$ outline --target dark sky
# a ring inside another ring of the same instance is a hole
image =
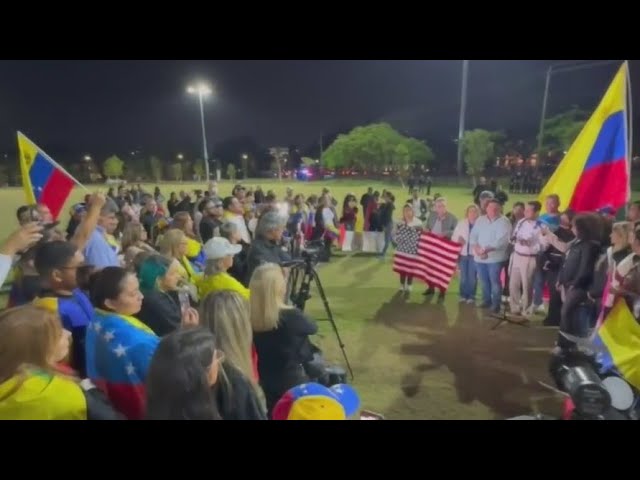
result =
[[[43,148],[62,148],[80,152],[120,152],[137,148],[158,152],[194,151],[200,148],[201,141],[197,100],[184,91],[189,82],[201,78],[210,81],[218,93],[205,105],[209,145],[234,136],[251,135],[265,146],[308,145],[322,133],[377,120],[388,120],[397,128],[425,138],[432,144],[448,144],[457,134],[460,96],[461,61],[387,61],[295,61],[291,60],[231,61],[36,61],[0,61],[0,149],[13,149],[16,130],[20,129]],[[534,137],[538,127],[546,67],[558,61],[530,60],[472,60],[470,66],[467,128],[508,129],[518,136]],[[558,76],[552,81],[549,114],[556,113],[575,104],[591,111],[600,99],[617,67],[612,65]],[[632,64],[632,79],[640,73]]]

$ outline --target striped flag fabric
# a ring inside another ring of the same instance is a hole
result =
[[[396,234],[397,249],[394,258],[393,271],[402,275],[410,275],[426,283],[432,284],[438,288],[447,289],[456,270],[462,245],[443,237],[427,232],[421,232],[412,227],[399,225]]]

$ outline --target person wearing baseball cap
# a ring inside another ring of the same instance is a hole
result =
[[[229,290],[237,292],[245,299],[249,300],[249,290],[245,287],[237,280],[226,272],[233,266],[233,257],[242,250],[242,245],[232,245],[226,238],[220,237],[213,237],[204,244],[203,250],[207,260],[203,279],[198,284],[198,291],[200,299],[204,299],[207,294],[218,291]]]
[[[347,420],[359,413],[360,399],[354,388],[346,384],[338,384],[329,388],[317,383],[306,383],[288,390],[272,409],[272,420]]]

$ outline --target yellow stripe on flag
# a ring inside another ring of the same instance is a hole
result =
[[[614,364],[622,376],[634,387],[640,388],[640,326],[629,309],[625,299],[619,298],[598,331],[598,335],[608,350]]]
[[[561,210],[569,206],[578,182],[604,123],[610,115],[626,108],[626,81],[627,63],[625,62],[618,71],[600,103],[588,121],[539,195],[539,200],[544,207],[546,197],[551,194],[557,194],[560,198]]]
[[[38,147],[25,136],[22,133],[18,132],[19,161],[23,186],[25,193],[27,204],[36,204],[36,199],[30,179],[29,172],[32,165],[38,153]]]

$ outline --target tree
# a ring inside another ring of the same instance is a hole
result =
[[[435,156],[431,148],[424,142],[414,138],[407,138],[403,143],[407,147],[409,155],[409,161],[411,165],[418,166],[428,166],[434,162]]]
[[[183,178],[183,166],[182,164],[177,162],[177,163],[172,164],[171,169],[171,175],[176,182],[182,182]]]
[[[400,180],[402,186],[404,189],[404,181],[408,176],[409,172],[410,160],[410,153],[405,141],[398,144],[395,148],[393,158],[393,166]]]
[[[196,180],[199,181],[205,176],[205,171],[204,167],[203,162],[201,159],[197,159],[194,161],[193,168],[193,172],[196,177]]]
[[[318,162],[312,158],[308,157],[302,157],[301,162],[302,160],[302,165],[309,167],[315,166]]]
[[[230,180],[234,181],[236,177],[236,168],[234,164],[233,163],[229,163],[226,170],[227,174],[227,176]]]
[[[124,163],[118,156],[114,155],[106,159],[103,166],[103,171],[104,175],[108,178],[113,177],[118,177],[122,176],[124,172],[123,167]]]
[[[275,163],[275,170],[278,175],[278,179],[281,180],[282,178],[282,170],[283,166],[287,163],[289,155],[289,149],[282,147],[274,147],[269,150],[271,155],[273,159],[272,166],[272,171]]]
[[[162,166],[163,168],[162,161],[156,156],[150,156],[150,165],[153,178],[156,182],[162,181]]]
[[[463,145],[463,152],[464,158],[467,168],[467,173],[473,177],[474,185],[477,177],[483,172],[487,163],[494,155],[494,143],[492,139],[494,134],[486,130],[479,129],[469,131],[465,131],[462,141]]]
[[[543,143],[543,149],[547,151],[552,150],[560,150],[564,151],[568,150],[583,128],[588,117],[588,113],[576,107],[572,107],[574,108],[545,120],[544,124]]]

